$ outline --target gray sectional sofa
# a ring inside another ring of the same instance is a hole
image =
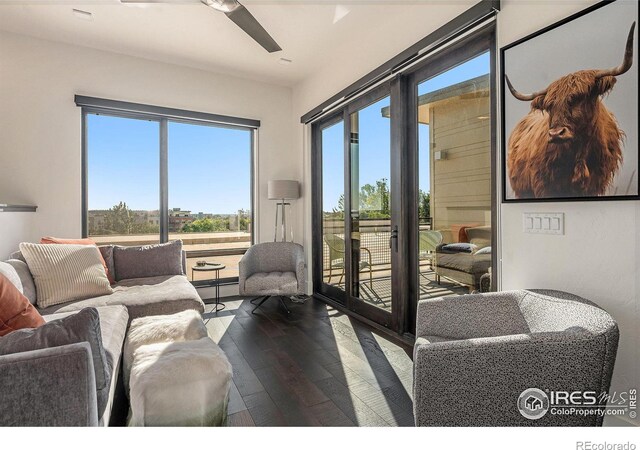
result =
[[[190,308],[204,313],[204,305],[196,290],[184,275],[186,265],[183,251],[181,261],[168,261],[164,258],[158,258],[157,262],[144,265],[146,274],[153,275],[155,269],[164,274],[168,262],[182,266],[183,274],[150,276],[126,279],[127,273],[117,273],[118,265],[113,262],[113,247],[99,247],[107,264],[117,281],[112,294],[53,306],[38,310],[47,322],[75,314],[84,308],[95,307],[99,316],[100,332],[108,366],[112,371],[106,400],[99,401],[94,377],[91,349],[86,342],[0,356],[0,426],[36,426],[40,425],[61,426],[94,426],[121,425],[125,423],[128,405],[122,386],[121,359],[125,339],[129,323],[136,317],[176,313]],[[17,271],[23,284],[25,296],[37,307],[37,298],[33,280],[20,254],[14,254],[9,262]]]

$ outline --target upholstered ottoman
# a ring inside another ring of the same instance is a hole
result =
[[[144,317],[132,320],[126,339],[123,358],[125,387],[130,399],[129,426],[210,426],[226,424],[227,405],[232,373],[230,365],[223,351],[210,339],[200,314],[193,309],[172,315]]]
[[[128,426],[221,426],[226,424],[228,399],[232,374],[232,368],[225,354],[208,336],[199,340],[143,345],[134,351],[129,380],[131,408]]]
[[[179,313],[168,315],[159,315],[142,317],[132,320],[125,341],[123,359],[123,374],[125,390],[129,391],[129,376],[133,362],[133,353],[142,346],[150,344],[168,343],[197,340],[209,336],[206,327],[199,312],[192,310],[186,310]]]

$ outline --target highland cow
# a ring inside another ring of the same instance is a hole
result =
[[[531,110],[515,127],[509,138],[507,164],[510,183],[517,198],[543,198],[600,196],[606,193],[622,163],[623,158],[622,149],[624,134],[613,115],[602,102],[602,97],[611,91],[616,82],[616,77],[628,71],[632,65],[635,21],[629,32],[623,61],[619,66],[604,70],[582,70],[567,75],[553,82],[544,90],[530,94],[523,94],[515,90],[509,79],[505,76],[506,82],[513,96],[520,101],[531,101]]]

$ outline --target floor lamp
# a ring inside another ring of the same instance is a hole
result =
[[[297,199],[300,197],[298,181],[292,180],[273,180],[268,182],[268,198],[271,200],[276,200],[280,201],[276,205],[276,214],[275,225],[274,242],[277,241],[278,227],[278,211],[281,207],[281,220],[280,224],[281,230],[281,238],[282,242],[286,242],[286,207],[291,205],[285,201]]]

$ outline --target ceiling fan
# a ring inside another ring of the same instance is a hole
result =
[[[201,3],[225,14],[232,21],[266,50],[271,53],[283,50],[260,24],[250,12],[237,0],[140,0],[119,0],[123,3]]]

